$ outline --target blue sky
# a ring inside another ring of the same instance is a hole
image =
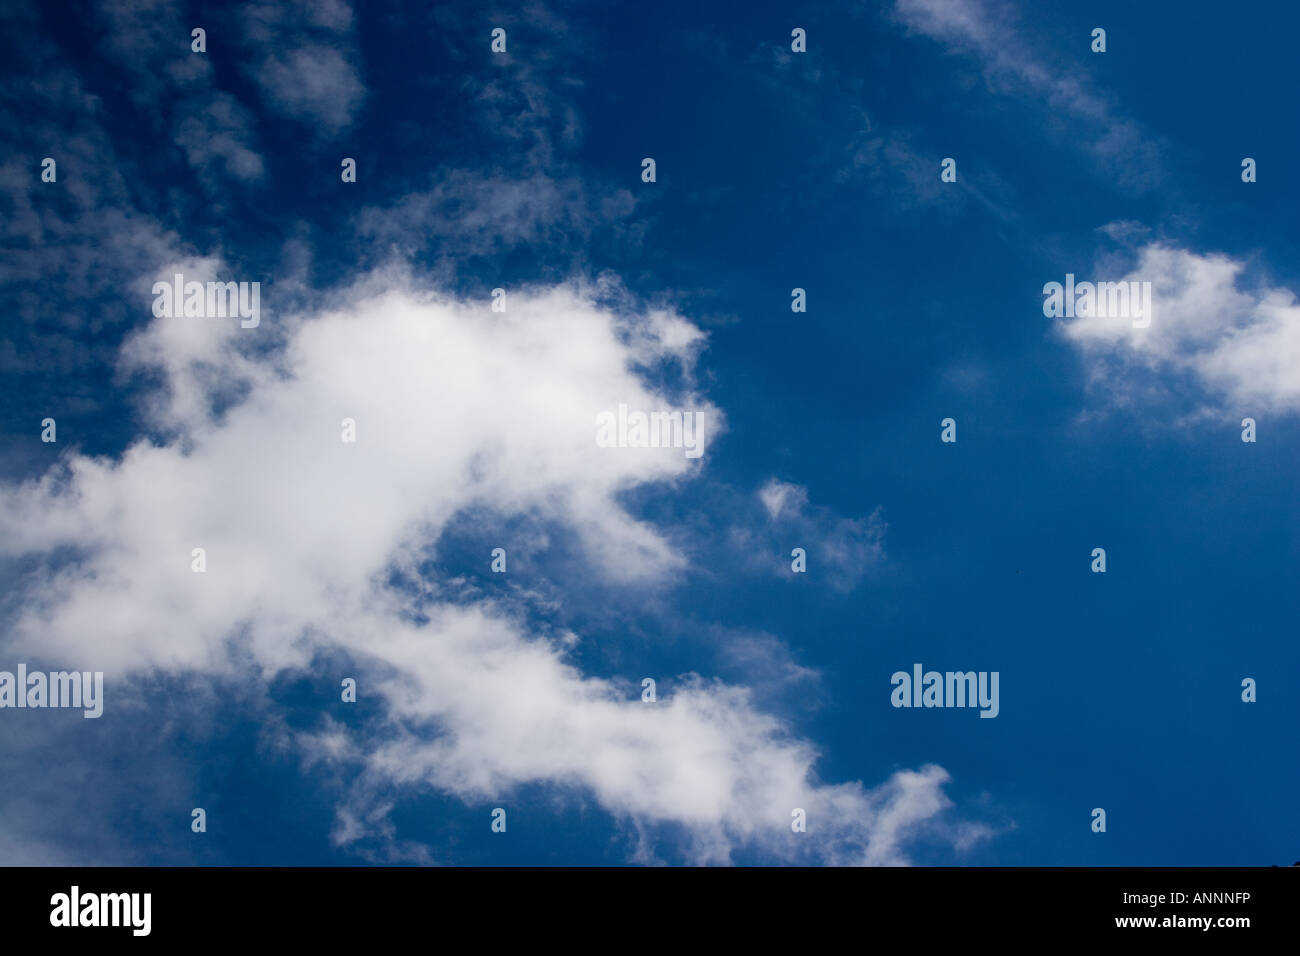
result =
[[[1295,750],[1300,331],[1294,128],[1288,41],[1298,15],[1277,4],[1226,15],[1214,5],[1018,4],[973,0],[848,4],[190,4],[145,0],[107,5],[3,3],[3,295],[0,668],[104,670],[106,713],[0,710],[0,859],[24,863],[379,864],[898,863],[956,865],[1269,865],[1300,856]],[[704,410],[706,453],[596,447],[594,414],[618,405]],[[261,322],[154,316],[151,283],[180,271],[200,281],[260,281]],[[1047,318],[1042,287],[1066,277],[1152,283],[1154,320]],[[1000,710],[891,707],[892,673],[925,669],[1000,673]],[[357,443],[338,441],[343,416],[357,421]],[[211,566],[193,575],[189,550],[200,545]],[[358,680],[357,703],[340,701],[342,678]],[[357,182],[341,182],[341,158],[356,159]],[[807,811],[807,832],[790,832],[791,809]],[[207,810],[207,833],[191,832],[193,807]]]

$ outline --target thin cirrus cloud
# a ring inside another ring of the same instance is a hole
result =
[[[504,597],[455,602],[410,594],[388,584],[393,569],[415,570],[417,556],[458,513],[486,502],[499,514],[534,514],[574,532],[596,573],[630,587],[674,580],[684,561],[657,530],[625,511],[618,494],[638,484],[689,480],[698,467],[675,449],[601,449],[593,441],[596,414],[620,402],[649,409],[665,403],[632,369],[668,361],[690,366],[704,341],[679,315],[616,313],[598,303],[599,289],[579,284],[513,293],[506,314],[422,290],[403,272],[370,275],[315,315],[279,316],[283,346],[252,351],[237,324],[153,321],[124,345],[123,368],[152,371],[156,385],[148,409],[163,440],[137,440],[116,461],[69,454],[42,479],[0,488],[3,555],[34,561],[36,570],[12,596],[20,608],[5,650],[129,677],[154,672],[227,676],[248,668],[265,679],[308,664],[316,652],[342,651],[358,662],[361,684],[382,700],[385,734],[350,739],[326,725],[298,734],[301,751],[356,780],[339,809],[334,841],[348,847],[371,831],[389,832],[393,787],[429,787],[469,800],[540,782],[584,792],[639,835],[638,860],[660,852],[665,825],[687,834],[674,851],[695,862],[727,862],[738,848],[752,847],[772,858],[891,864],[906,862],[907,841],[922,833],[969,845],[972,824],[948,823],[947,772],[937,766],[898,771],[878,787],[817,782],[817,748],[760,708],[748,688],[687,674],[653,706],[642,703],[633,682],[582,674],[569,653],[582,638],[532,630]],[[181,263],[196,279],[223,271],[215,259]],[[796,807],[809,815],[807,840],[790,831]],[[697,395],[684,397],[720,423],[722,412]],[[341,419],[356,421],[356,443],[340,441]],[[194,547],[206,550],[206,573],[190,570]]]
[[[1018,29],[1016,12],[1009,5],[991,0],[895,0],[894,17],[912,33],[928,37],[955,54],[974,57],[982,69],[986,83],[992,92],[1013,94],[1040,100],[1047,110],[1069,117],[1074,125],[1060,128],[1060,134],[1083,144],[1101,166],[1116,173],[1121,185],[1138,191],[1153,186],[1159,174],[1158,147],[1140,124],[1122,115],[1112,102],[1084,77],[1065,72],[1040,57]],[[1089,134],[1081,136],[1078,124],[1085,124]],[[1088,42],[1085,34],[1079,42]]]

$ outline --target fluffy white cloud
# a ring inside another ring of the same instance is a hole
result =
[[[739,845],[757,845],[781,857],[876,863],[902,863],[904,841],[948,806],[942,768],[897,773],[878,789],[816,782],[816,749],[760,710],[747,689],[689,677],[653,706],[641,703],[634,683],[584,676],[570,658],[579,636],[534,633],[507,603],[457,601],[433,581],[422,595],[388,585],[395,567],[417,579],[415,553],[435,542],[452,517],[472,509],[534,518],[571,529],[591,557],[591,568],[616,582],[670,581],[684,563],[659,532],[626,512],[619,493],[644,482],[685,480],[700,466],[674,449],[599,448],[595,441],[596,415],[623,402],[634,408],[691,407],[721,425],[721,414],[696,395],[657,395],[635,370],[671,361],[689,371],[704,336],[681,316],[604,308],[599,286],[511,291],[506,313],[416,289],[402,273],[373,274],[318,315],[271,315],[266,299],[261,327],[243,331],[236,320],[157,319],[126,343],[123,368],[151,371],[159,381],[151,409],[158,440],[138,440],[116,461],[71,454],[43,480],[0,488],[0,554],[36,558],[6,652],[107,671],[110,683],[153,670],[236,673],[306,666],[316,652],[343,650],[363,665],[362,686],[383,699],[388,728],[372,746],[335,728],[298,738],[311,760],[359,764],[363,782],[340,812],[337,840],[346,843],[383,824],[393,784],[431,785],[469,799],[536,781],[577,788],[645,835],[661,824],[685,826],[694,860],[722,861]],[[159,271],[202,280],[222,273],[220,262],[194,259]],[[808,812],[809,833],[792,834],[789,815],[796,806]],[[207,573],[191,572],[191,548],[206,549]],[[356,420],[356,443],[340,440],[345,417]]]
[[[1187,377],[1203,392],[1206,410],[1227,405],[1240,413],[1300,411],[1300,307],[1290,289],[1264,286],[1248,290],[1237,288],[1246,264],[1222,255],[1204,255],[1159,243],[1149,243],[1139,251],[1137,262],[1121,281],[1151,281],[1153,312],[1149,328],[1135,328],[1129,319],[1095,316],[1061,320],[1061,331],[1088,359],[1092,374],[1122,400],[1136,390],[1150,385],[1137,377],[1140,372]]]
[[[403,545],[431,539],[458,510],[482,503],[506,513],[536,513],[571,521],[610,572],[630,577],[663,574],[680,562],[663,541],[613,502],[613,493],[633,482],[682,476],[690,465],[678,449],[597,449],[596,413],[622,402],[641,409],[663,405],[626,367],[634,356],[610,318],[570,289],[511,296],[507,313],[399,292],[376,293],[368,286],[354,306],[306,321],[286,320],[291,332],[283,349],[253,359],[236,345],[257,342],[257,333],[225,319],[157,320],[125,347],[127,365],[151,364],[166,377],[154,412],[159,424],[180,434],[175,445],[134,444],[117,463],[71,457],[63,474],[5,495],[8,548],[72,546],[86,551],[86,561],[60,572],[44,606],[32,608],[24,627],[47,648],[89,652],[109,665],[135,663],[197,664],[208,659],[240,621],[258,620],[251,637],[284,652],[301,626],[329,620],[339,605],[361,598]],[[195,546],[208,551],[208,574],[191,574],[188,555]],[[343,418],[357,421],[357,443],[339,440]],[[236,406],[217,412],[232,392],[246,395]],[[204,278],[203,263],[190,262],[187,277]]]

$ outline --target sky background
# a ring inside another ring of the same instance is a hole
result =
[[[1296,71],[1290,46],[1300,15],[1285,3],[1015,4],[977,0],[870,3],[29,3],[0,0],[0,304],[0,430],[0,668],[104,670],[106,712],[0,710],[0,862],[104,864],[573,864],[1272,865],[1300,859],[1297,793],[1300,336]],[[595,447],[595,414],[618,404],[707,410],[705,454]],[[1042,285],[1066,276],[1154,283],[1152,328],[1044,317]],[[193,278],[261,282],[261,322],[153,317],[151,283],[179,271]],[[1000,672],[1000,713],[891,707],[891,673],[924,668]],[[357,444],[338,441],[342,417],[357,419]],[[791,808],[807,810],[808,832],[790,833]],[[208,549],[208,573],[190,573],[195,546]],[[340,701],[342,678],[358,679],[358,702]],[[207,810],[207,833],[190,832],[191,808]],[[807,549],[808,573],[791,573],[793,547]],[[492,548],[507,549],[507,573],[490,572]],[[658,702],[641,702],[641,678],[657,680]],[[492,808],[507,809],[507,833],[490,831]],[[356,158],[357,182],[340,181],[341,158]],[[58,443],[41,442],[43,418],[57,419]],[[493,28],[507,30],[507,53],[491,53]],[[205,28],[207,52],[191,52],[191,28]]]

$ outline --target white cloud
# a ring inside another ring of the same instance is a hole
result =
[[[412,595],[386,585],[393,567],[414,572],[416,551],[433,543],[454,515],[484,505],[497,514],[534,516],[570,529],[586,547],[592,570],[616,582],[670,582],[684,561],[657,530],[637,520],[620,505],[619,492],[645,482],[686,480],[699,465],[668,449],[603,449],[595,446],[595,413],[623,402],[639,408],[663,404],[632,369],[667,360],[689,366],[703,336],[678,315],[617,313],[596,303],[599,288],[576,285],[512,292],[506,314],[418,290],[400,273],[379,273],[317,315],[266,314],[256,332],[216,320],[156,319],[123,349],[124,369],[150,369],[162,379],[151,412],[165,443],[138,440],[116,461],[71,454],[44,480],[0,488],[0,554],[34,556],[40,564],[23,591],[6,652],[106,671],[110,685],[149,671],[275,674],[339,649],[361,663],[361,692],[381,697],[388,727],[377,743],[343,739],[336,724],[301,741],[310,760],[363,767],[360,786],[340,809],[336,840],[351,844],[367,831],[384,830],[394,785],[434,786],[469,800],[496,796],[524,783],[547,783],[593,795],[607,811],[646,836],[648,853],[657,826],[679,824],[690,834],[690,859],[723,862],[736,847],[756,845],[781,858],[877,863],[902,863],[906,840],[920,829],[940,826],[947,773],[936,767],[897,773],[879,788],[816,782],[816,750],[758,707],[749,690],[687,675],[653,706],[641,703],[634,683],[584,676],[569,658],[578,636],[535,633],[505,600],[447,603],[447,595]],[[189,279],[222,271],[215,259],[179,263]],[[808,811],[808,835],[789,832],[794,807]],[[191,573],[190,551],[206,548],[207,573]],[[339,440],[344,417],[357,421],[357,443]],[[687,395],[692,407],[722,416],[698,396]]]
[[[1119,401],[1130,401],[1135,392],[1155,388],[1153,376],[1188,379],[1200,392],[1204,412],[1226,406],[1241,412],[1300,412],[1300,306],[1288,288],[1263,286],[1249,290],[1238,288],[1246,264],[1223,255],[1204,255],[1156,242],[1141,247],[1136,264],[1120,281],[1151,281],[1153,314],[1148,328],[1135,328],[1129,319],[1092,317],[1061,320],[1061,332],[1086,356],[1093,379],[1104,384]]]

